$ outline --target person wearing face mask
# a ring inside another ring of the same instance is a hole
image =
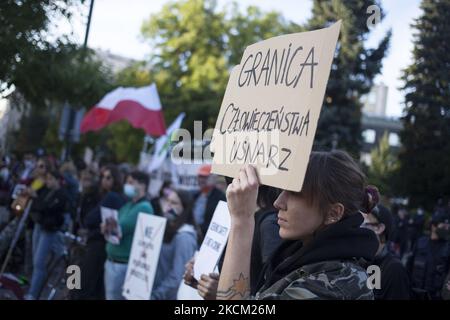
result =
[[[152,300],[175,300],[177,296],[177,292],[183,277],[185,265],[194,254],[198,247],[198,234],[195,225],[192,212],[192,198],[188,192],[179,190],[174,191],[169,191],[167,195],[167,209],[164,215],[167,219],[167,223],[157,269],[151,297]]]
[[[107,242],[106,247],[107,259],[105,263],[105,272],[104,279],[106,300],[123,300],[122,289],[126,274],[127,266],[131,250],[132,242],[137,219],[139,213],[153,214],[154,212],[150,203],[146,198],[146,193],[149,182],[149,177],[144,173],[138,171],[134,171],[129,174],[123,187],[123,192],[129,201],[118,211],[118,223],[122,233],[119,244],[114,244]],[[102,233],[105,233],[105,225],[101,224]]]
[[[226,199],[225,194],[221,191],[215,186],[215,182],[216,176],[211,173],[211,165],[207,164],[203,164],[199,169],[198,174],[198,184],[201,192],[196,195],[194,204],[193,208],[194,220],[196,224],[200,227],[202,234],[203,238],[207,231],[216,207],[219,201],[225,201]]]
[[[375,258],[371,263],[380,267],[381,274],[380,289],[374,289],[375,300],[409,300],[411,290],[408,275],[400,260],[388,251],[388,243],[392,238],[394,223],[392,215],[388,209],[381,205],[377,205],[371,212],[364,215],[364,222],[362,227],[372,230],[377,236],[379,242],[379,246]],[[373,192],[375,196],[378,193]]]
[[[26,299],[38,299],[47,274],[47,263],[50,253],[54,253],[55,259],[63,253],[64,247],[61,233],[60,231],[64,221],[64,211],[66,206],[67,200],[64,192],[61,188],[61,182],[62,178],[58,171],[50,170],[46,175],[46,183],[39,195],[31,189],[28,191],[33,199],[33,203],[30,210],[32,219],[35,223],[33,233],[33,271],[29,290]]]

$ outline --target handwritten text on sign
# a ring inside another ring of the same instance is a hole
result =
[[[159,257],[167,219],[160,217],[143,213],[139,213],[135,231],[125,280],[123,288],[123,296],[130,300],[148,300],[150,298]]]
[[[245,162],[256,165],[262,183],[289,190],[297,191],[301,189],[315,134],[341,23],[340,21],[327,28],[309,32],[284,35],[256,43],[246,48],[240,64],[236,66],[232,70],[216,124],[211,150],[215,151],[213,163],[213,173],[234,177]]]
[[[198,281],[202,274],[208,274],[213,272],[218,262],[226,244],[228,237],[231,223],[227,203],[220,200],[215,210],[210,224],[197,256],[196,257],[194,267],[194,276]]]

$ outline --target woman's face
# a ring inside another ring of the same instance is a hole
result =
[[[110,171],[108,170],[104,170],[101,176],[101,188],[104,190],[108,191],[112,190],[113,184],[114,183],[112,175]]]
[[[36,171],[37,175],[41,176],[45,176],[47,168],[45,162],[41,160],[40,159],[37,163],[36,167]]]
[[[168,210],[172,210],[171,209],[178,215],[180,215],[183,211],[184,209],[181,200],[176,192],[173,191],[169,193],[167,197],[167,206]]]
[[[323,223],[323,217],[318,208],[309,204],[307,200],[299,193],[287,191],[283,191],[274,203],[275,207],[279,210],[278,215],[278,223],[280,227],[279,232],[281,238],[291,240],[308,240]]]

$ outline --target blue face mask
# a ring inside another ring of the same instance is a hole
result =
[[[171,221],[175,221],[178,216],[174,209],[170,209],[165,215],[168,220]]]
[[[137,191],[135,187],[136,186],[134,186],[130,184],[125,184],[123,188],[123,191],[126,197],[127,196],[129,198],[133,198],[137,195]]]

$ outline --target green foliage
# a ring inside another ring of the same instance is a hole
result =
[[[155,52],[150,61],[152,70],[162,101],[168,124],[183,110],[187,115],[184,121],[184,126],[192,131],[194,120],[201,121],[204,126],[213,127],[215,123],[231,67],[239,63],[244,49],[248,45],[269,37],[299,30],[297,25],[288,22],[278,13],[274,12],[264,13],[256,7],[248,7],[245,13],[239,12],[237,4],[233,4],[230,9],[218,10],[214,1],[202,0],[186,0],[167,3],[160,12],[152,15],[142,26],[143,37],[151,44]]]
[[[378,187],[382,195],[389,197],[396,195],[396,191],[393,182],[394,178],[399,166],[397,158],[390,150],[387,131],[385,132],[382,138],[379,143],[378,147],[372,150],[371,155],[371,164],[368,170],[368,179],[369,183],[374,185]]]
[[[338,147],[347,150],[358,157],[361,144],[361,106],[360,97],[368,92],[372,86],[375,75],[380,72],[382,65],[382,60],[387,50],[391,34],[389,31],[376,48],[369,49],[364,47],[364,43],[370,32],[367,26],[367,20],[369,16],[366,12],[368,6],[375,4],[381,8],[379,1],[356,0],[332,0],[320,1],[316,0],[313,5],[313,15],[308,24],[308,29],[317,29],[325,27],[329,24],[342,19],[341,33],[336,54],[334,58],[321,115],[315,140],[315,147],[321,149],[330,149],[335,138]]]
[[[410,197],[410,203],[414,206],[422,205],[431,209],[438,197],[450,197],[450,75],[449,71],[450,61],[449,53],[450,49],[450,1],[437,1],[423,0],[421,7],[423,13],[421,17],[415,21],[414,26],[417,32],[414,37],[413,62],[404,72],[403,76],[405,96],[405,105],[403,121],[404,131],[400,134],[403,147],[399,156],[401,166],[399,179],[403,192]]]
[[[2,49],[0,52],[0,94],[5,90],[15,83],[15,79],[23,70],[23,65],[27,63],[29,59],[33,59],[36,54],[40,55],[44,52],[53,49],[54,44],[48,40],[52,35],[49,30],[50,22],[52,19],[64,17],[70,19],[72,13],[72,9],[85,1],[69,0],[60,0],[56,1],[52,0],[2,0],[0,3],[0,41]],[[45,59],[40,63],[45,64]]]

